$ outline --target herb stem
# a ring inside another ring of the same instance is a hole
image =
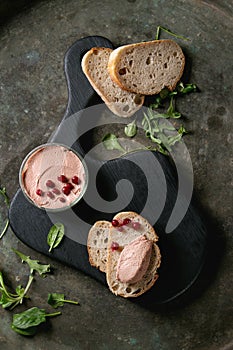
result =
[[[157,26],[157,28],[155,40],[159,40],[161,30],[162,30],[167,33],[175,37],[186,41],[190,41],[190,39],[188,38],[183,37],[185,36],[178,35],[172,32],[168,29],[164,27],[160,26]]]
[[[65,299],[64,298],[63,302],[69,303],[77,305],[79,304],[79,302]]]
[[[24,296],[25,296],[29,289],[34,278],[31,274],[29,277],[29,279],[27,285],[25,288],[24,292]]]
[[[63,313],[61,312],[54,312],[56,313],[46,314],[45,315],[46,317],[50,317],[57,316]]]
[[[6,192],[6,191],[5,187],[1,188],[0,189],[0,195],[2,195],[4,199],[4,203],[5,203],[8,209],[9,209],[10,205],[10,200]],[[3,230],[0,235],[0,240],[6,232],[9,226],[9,219],[7,219],[6,223],[3,229]]]
[[[7,219],[6,223],[1,233],[0,238],[1,240],[2,238],[6,232],[9,226],[9,219]]]

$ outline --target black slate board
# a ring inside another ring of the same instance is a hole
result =
[[[137,300],[144,301],[148,300],[155,305],[165,303],[172,300],[187,290],[198,277],[205,261],[207,248],[207,229],[196,207],[192,201],[181,223],[169,235],[165,232],[168,220],[171,215],[177,197],[178,185],[177,173],[169,158],[157,153],[147,152],[137,152],[118,159],[102,162],[89,156],[86,160],[90,176],[89,187],[96,178],[92,178],[92,174],[98,173],[96,179],[96,186],[103,199],[109,202],[109,210],[103,211],[100,205],[99,210],[93,208],[88,201],[82,200],[71,210],[57,214],[48,214],[44,211],[36,208],[26,200],[21,190],[17,192],[11,204],[9,215],[12,229],[18,238],[27,245],[38,251],[80,270],[106,285],[105,274],[90,266],[85,243],[89,227],[97,220],[111,220],[116,212],[128,210],[140,213],[144,210],[146,218],[156,217],[155,229],[159,236],[159,244],[162,255],[162,263],[160,269],[160,277],[152,289]],[[95,46],[113,47],[111,42],[102,37],[95,36],[78,40],[68,51],[65,56],[65,71],[67,79],[69,98],[66,112],[61,124],[50,141],[60,142],[70,145],[84,156],[86,145],[84,128],[82,131],[82,120],[86,120],[86,116],[82,109],[101,103],[100,99],[96,94],[83,74],[80,65],[81,60],[86,51]],[[66,237],[58,248],[49,254],[46,240],[47,234],[52,223],[60,221],[64,222],[66,227]],[[155,179],[153,189],[157,204],[165,200],[162,212],[158,206],[147,205],[148,190],[150,186],[147,181],[148,175]],[[125,201],[126,205],[115,211],[111,209],[110,201],[114,201],[119,195],[121,202]],[[127,184],[122,182],[116,192],[116,184],[123,179],[128,179],[134,189],[131,200],[127,190]],[[92,190],[88,189],[86,197],[95,200]],[[147,171],[147,178],[138,164],[143,164]],[[99,124],[97,120],[91,119],[89,127]],[[163,190],[166,183],[167,191],[165,198]],[[154,160],[156,167],[150,167]],[[106,108],[102,103],[102,108]]]

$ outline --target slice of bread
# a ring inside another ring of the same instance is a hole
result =
[[[175,88],[183,73],[185,62],[185,57],[179,45],[175,42],[171,40],[153,40],[155,41],[145,42],[122,46],[114,50],[109,57],[108,66],[109,73],[113,81],[119,85],[122,89],[139,94],[148,95],[158,94],[162,89],[166,87],[171,91]]]
[[[87,246],[89,257],[89,261],[91,265],[97,268],[101,271],[106,273],[107,259],[107,249],[108,243],[109,231],[111,224],[110,222],[106,221],[97,221],[92,227],[89,232],[87,242]]]
[[[136,297],[142,294],[151,288],[154,284],[158,277],[157,269],[159,268],[161,260],[161,256],[159,248],[156,243],[158,239],[158,237],[153,228],[146,219],[133,212],[124,212],[117,214],[114,218],[114,220],[122,221],[127,218],[131,219],[131,222],[137,222],[141,225],[137,230],[132,227],[132,224],[122,226],[123,231],[119,231],[117,227],[116,228],[111,225],[109,234],[108,245],[107,268],[107,282],[110,289],[114,294],[127,298],[128,297]],[[152,252],[150,262],[146,273],[141,281],[134,283],[124,283],[119,281],[116,277],[118,261],[122,250],[128,244],[141,235],[145,235],[147,239],[153,241]],[[112,251],[111,246],[113,241],[119,244],[119,249]]]
[[[88,51],[84,56],[81,63],[83,71],[92,86],[113,113],[121,117],[129,117],[133,115],[136,111],[140,109],[144,102],[144,97],[139,94],[128,92],[122,89],[115,83],[111,79],[107,69],[108,63],[109,58],[112,51],[110,48],[103,48],[95,47]]]

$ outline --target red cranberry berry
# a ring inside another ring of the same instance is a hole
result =
[[[54,196],[52,192],[48,191],[47,194],[47,195],[50,199],[54,199]]]
[[[62,191],[64,194],[68,196],[70,194],[71,190],[69,186],[65,185],[64,187],[63,185]]]
[[[59,189],[55,188],[53,188],[52,191],[54,194],[59,195],[61,193]]]
[[[55,187],[55,183],[51,180],[47,180],[46,185],[46,186],[51,188]]]
[[[36,192],[37,195],[39,196],[43,196],[43,191],[41,189],[37,189]]]
[[[78,176],[74,176],[72,179],[72,182],[77,185],[78,183],[79,185],[79,181],[80,181]]]
[[[71,183],[67,183],[65,186],[69,187],[71,191],[74,187]]]
[[[131,221],[131,219],[127,218],[126,217],[123,221],[123,225],[128,225]]]
[[[57,177],[58,181],[59,181],[63,183],[67,183],[68,181],[67,177],[64,175],[60,175],[59,177],[58,175],[58,179]]]
[[[138,230],[141,226],[142,225],[138,222],[132,222],[132,227],[136,230]]]
[[[112,222],[111,222],[113,227],[115,227],[119,226],[119,221],[117,220],[112,220]]]
[[[65,198],[61,197],[59,197],[59,201],[63,203],[66,201]]]
[[[118,250],[119,246],[120,245],[116,242],[112,242],[111,246],[111,250],[113,251]]]

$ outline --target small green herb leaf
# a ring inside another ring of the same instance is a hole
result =
[[[64,225],[60,223],[57,223],[53,225],[50,230],[47,237],[47,242],[50,248],[49,247],[49,252],[51,252],[51,250],[55,248],[59,245],[62,240],[64,236]]]
[[[37,328],[38,327],[30,327],[26,329],[22,329],[15,327],[12,323],[11,327],[13,331],[14,330],[17,333],[21,335],[28,336],[32,336],[36,334]]]
[[[157,28],[155,40],[159,40],[160,36],[160,34],[161,30],[162,30],[167,33],[179,39],[186,40],[184,41],[188,41],[191,40],[183,36],[179,35],[178,35],[174,33],[168,29],[164,27],[160,26],[157,27]]]
[[[15,314],[13,316],[13,321],[11,327],[13,330],[20,334],[25,335],[34,335],[36,331],[36,326],[37,326],[46,321],[46,317],[51,317],[56,316],[61,314],[61,312],[54,313],[50,314],[46,314],[46,312],[44,309],[40,309],[36,307],[33,307],[21,313]]]
[[[8,208],[10,207],[10,200],[6,192],[6,188],[4,187],[1,189],[0,187],[0,195],[2,195],[4,199],[4,201],[5,203]]]
[[[10,206],[10,200],[6,192],[6,188],[4,187],[2,188],[0,188],[0,195],[3,196],[4,200],[5,205],[6,203],[7,208],[11,207]],[[3,237],[7,230],[9,226],[9,219],[7,219],[4,227],[1,233],[0,234],[0,240]]]
[[[118,150],[124,152],[125,152],[125,150],[120,144],[116,136],[116,135],[109,133],[103,137],[102,142],[103,142],[106,149],[109,150]]]
[[[181,113],[180,113],[176,111],[175,112],[174,103],[174,99],[173,94],[170,98],[170,102],[167,112],[168,116],[171,118],[177,119],[181,117]]]
[[[30,256],[27,256],[17,250],[12,248],[13,251],[21,258],[22,262],[26,262],[29,266],[30,268],[30,272],[32,275],[34,271],[36,271],[41,275],[39,276],[45,277],[47,272],[48,274],[50,271],[50,265],[46,265],[40,264],[41,263],[37,260],[34,260],[30,259]]]
[[[150,104],[150,108],[155,109],[162,107],[163,107],[162,99],[164,99],[160,96],[158,96],[155,98],[155,102],[152,104]]]
[[[176,89],[179,93],[183,94],[192,93],[190,92],[195,92],[197,91],[197,87],[196,84],[185,84],[185,85],[181,82],[177,85]]]
[[[152,142],[156,143],[157,147],[157,151],[158,151],[166,155],[171,151],[171,147],[177,142],[181,140],[182,136],[187,132],[183,126],[180,127],[178,132],[173,125],[169,123],[165,123],[165,119],[170,117],[175,118],[179,116],[175,116],[174,107],[171,101],[169,113],[165,114],[165,115],[157,113],[149,108],[147,113],[144,113],[144,117],[142,120],[142,125],[145,132],[146,137],[150,138]],[[174,99],[172,95],[171,100]],[[147,147],[148,150],[151,149]]]
[[[169,94],[169,90],[166,88],[165,88],[161,90],[159,94],[159,96],[162,100],[167,98],[167,97]]]
[[[0,291],[1,295],[0,304],[3,308],[8,308],[12,309],[16,307],[18,304],[22,304],[24,298],[28,298],[27,293],[33,280],[33,276],[29,276],[28,282],[25,288],[21,286],[17,286],[16,289],[16,294],[12,294],[12,293],[8,291],[3,279],[2,273],[0,271]]]
[[[137,127],[135,119],[134,121],[130,123],[125,127],[124,131],[126,136],[131,137],[131,138],[135,136],[137,133]]]
[[[52,306],[53,308],[57,308],[57,307],[65,305],[63,304],[65,303],[69,303],[77,305],[79,304],[79,302],[65,299],[65,295],[63,294],[55,293],[52,293],[48,294],[48,304]]]

